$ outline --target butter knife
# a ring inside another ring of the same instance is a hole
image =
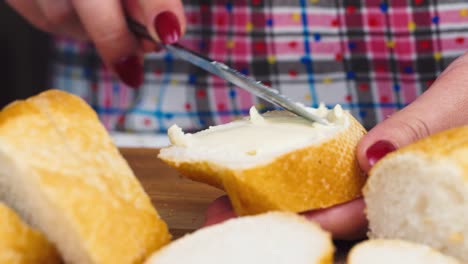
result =
[[[171,45],[157,44],[162,46],[167,50],[178,57],[195,65],[239,87],[244,89],[253,94],[265,100],[312,122],[316,122],[324,125],[328,125],[328,121],[320,117],[309,111],[303,106],[294,102],[274,89],[268,87],[250,77],[246,76],[224,64],[213,60],[186,48],[178,44],[169,44]],[[139,37],[146,39],[153,42],[154,41],[146,29],[146,27],[127,17],[127,22],[131,31]]]

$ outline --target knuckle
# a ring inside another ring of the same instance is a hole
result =
[[[427,123],[422,119],[418,117],[415,117],[408,119],[408,121],[404,121],[400,120],[401,127],[402,131],[405,135],[410,135],[411,139],[410,137],[411,142],[414,142],[418,140],[426,137],[430,135],[431,131]]]

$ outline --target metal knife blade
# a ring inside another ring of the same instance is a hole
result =
[[[319,123],[324,125],[328,125],[328,121],[308,111],[302,106],[294,102],[274,89],[268,87],[250,77],[246,76],[222,63],[213,60],[186,48],[178,44],[172,44],[168,45],[163,45],[167,50],[178,57],[195,65],[237,86],[246,90],[267,101],[283,108],[293,113],[310,121]],[[154,41],[148,33],[145,27],[134,21],[128,18],[127,21],[130,29],[139,36],[149,40]]]

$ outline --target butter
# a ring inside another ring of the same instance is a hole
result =
[[[333,109],[333,111],[329,111],[327,115],[327,120],[332,123],[337,123],[341,124],[342,120],[343,120],[344,112],[341,106],[340,105],[336,105]]]
[[[318,123],[311,122],[286,111],[272,111],[261,115],[255,107],[250,107],[249,116],[239,120],[226,124],[212,127],[194,134],[185,134],[179,126],[175,125],[171,126],[168,131],[169,138],[172,145],[184,148],[189,147],[198,153],[205,153],[215,158],[228,159],[231,155],[234,160],[239,154],[253,159],[258,158],[266,158],[265,156],[273,156],[296,148],[300,148],[330,138],[348,125],[348,119],[345,114],[343,109],[338,105],[331,109],[327,109],[325,105],[321,104],[318,108],[310,108],[306,107],[307,111],[311,111],[319,116],[328,120],[329,125],[322,125]],[[221,145],[224,153],[212,153],[215,148],[219,151]]]
[[[247,167],[269,161],[282,154],[327,140],[334,137],[338,133],[346,128],[350,123],[349,118],[341,106],[336,105],[333,109],[329,109],[323,103],[317,108],[302,107],[327,120],[330,124],[324,125],[310,121],[286,111],[270,111],[261,115],[254,106],[250,108],[249,115],[241,119],[225,124],[211,127],[193,134],[183,132],[179,126],[174,125],[169,128],[168,135],[172,145],[185,151],[187,156],[201,160],[208,160],[225,164],[238,168]]]
[[[265,123],[265,119],[258,113],[257,109],[253,106],[252,106],[249,111],[250,117],[250,121],[254,124],[261,124]]]
[[[326,106],[324,105],[326,104],[321,103],[317,109],[316,112],[317,115],[323,118],[323,117],[327,116],[328,112],[329,112]],[[311,109],[310,107],[309,110]]]
[[[326,107],[325,104],[321,103],[320,104],[318,108],[312,108],[304,106],[303,104],[297,103],[297,105],[303,107],[303,108],[319,117],[320,117],[332,124],[339,125],[343,125],[344,117],[344,111],[341,106],[341,105],[338,104],[331,110]]]
[[[192,135],[190,134],[184,134],[184,133],[180,127],[176,125],[173,125],[168,129],[168,133],[169,139],[171,143],[172,144],[177,146],[186,147],[190,146],[192,141],[191,140]]]

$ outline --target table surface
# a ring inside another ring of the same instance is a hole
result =
[[[167,165],[157,158],[158,149],[146,148],[120,148],[120,150],[151,199],[158,212],[168,225],[172,236],[176,239],[199,228],[203,224],[204,218],[204,213],[211,202],[218,197],[224,194],[224,192],[204,184],[191,181],[182,177],[172,168]],[[350,247],[354,244],[353,242],[335,241],[336,251],[335,263],[345,263],[344,258]]]

